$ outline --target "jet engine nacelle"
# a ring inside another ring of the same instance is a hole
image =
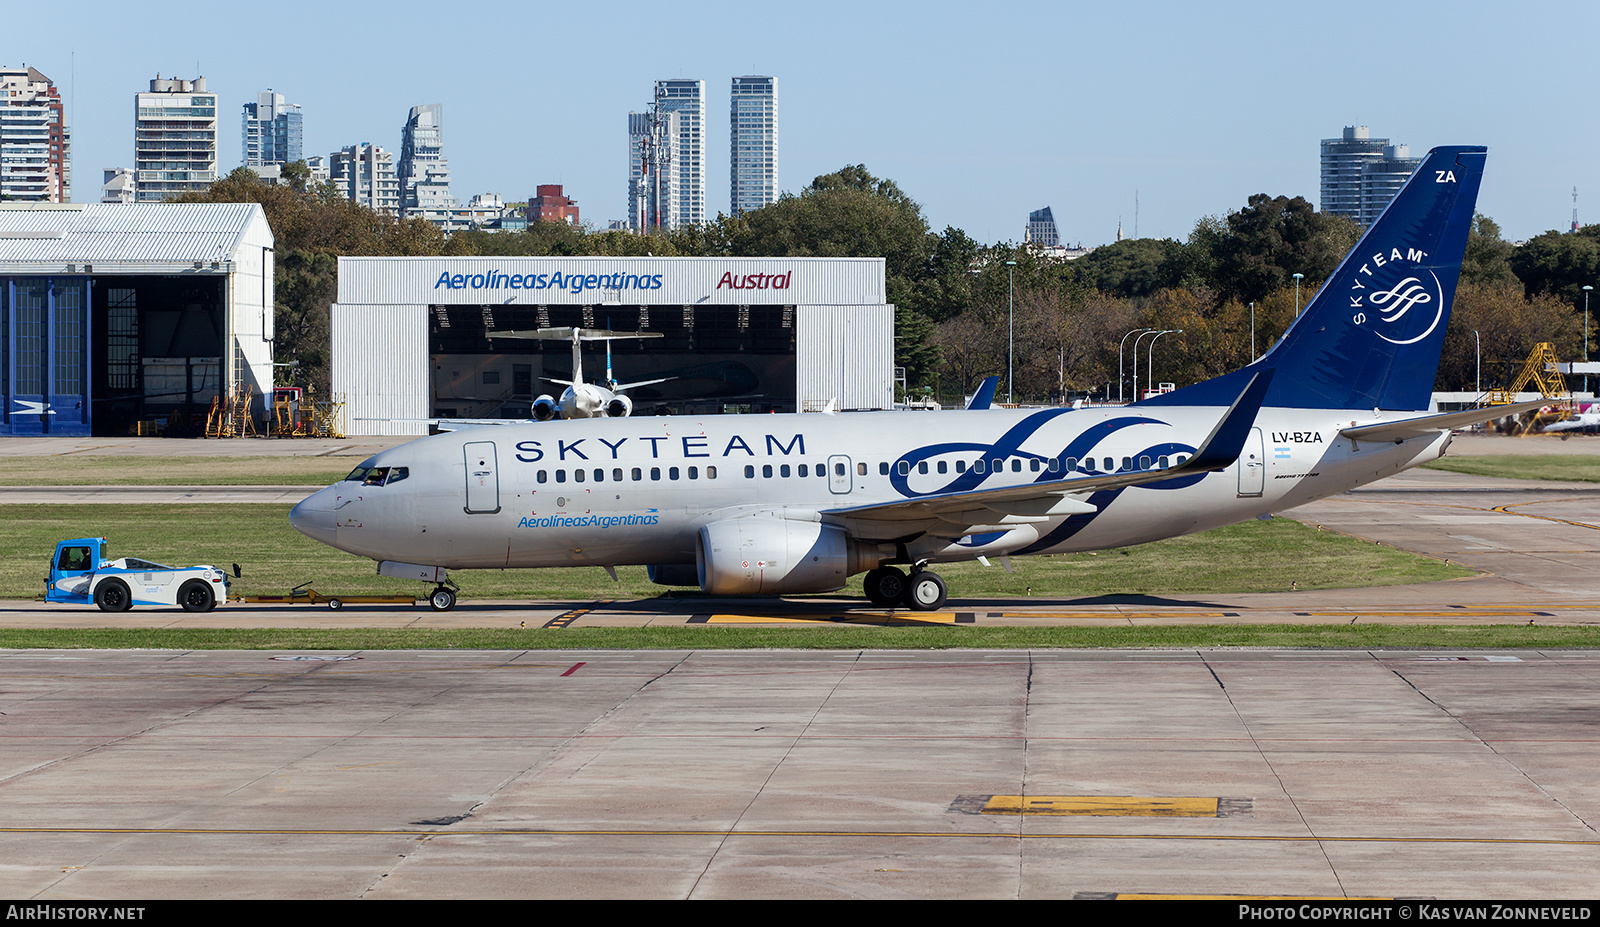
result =
[[[698,578],[703,591],[714,594],[782,594],[828,592],[843,588],[851,574],[874,568],[894,553],[850,539],[841,528],[816,522],[791,520],[767,516],[753,516],[715,522],[701,527],[696,550]]]
[[[630,415],[633,407],[631,399],[625,396],[615,396],[604,406],[606,417],[626,417]]]
[[[532,405],[532,414],[535,419],[542,422],[551,420],[557,416],[559,408],[555,399],[547,393],[536,398]]]

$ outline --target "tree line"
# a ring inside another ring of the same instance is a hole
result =
[[[1352,220],[1319,212],[1303,197],[1254,195],[1237,212],[1200,218],[1186,240],[1133,239],[1103,246],[1074,261],[1055,260],[1014,242],[981,244],[956,227],[932,232],[919,205],[892,180],[876,178],[861,164],[817,177],[805,189],[758,210],[687,228],[658,232],[598,231],[561,222],[531,223],[525,232],[464,231],[448,236],[422,219],[398,220],[355,204],[330,185],[309,184],[300,164],[284,171],[288,185],[268,185],[243,167],[181,202],[260,202],[277,240],[276,315],[278,361],[298,364],[295,381],[327,388],[329,358],[329,307],[335,298],[338,256],[557,256],[884,257],[887,298],[895,307],[897,366],[905,367],[910,391],[953,400],[986,375],[1007,373],[1008,323],[1014,330],[1014,396],[1036,402],[1085,394],[1117,396],[1119,376],[1138,364],[1141,381],[1186,384],[1238,368],[1270,347],[1361,236]],[[1482,388],[1507,384],[1536,342],[1551,341],[1562,359],[1580,359],[1584,338],[1583,285],[1600,281],[1600,224],[1567,235],[1551,231],[1518,247],[1504,241],[1494,221],[1480,214],[1472,226],[1436,389],[1474,390],[1481,342]],[[1174,331],[1137,359],[1118,350],[1125,335],[1140,328]]]

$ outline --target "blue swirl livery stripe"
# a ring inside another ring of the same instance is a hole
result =
[[[1055,417],[1074,411],[1070,409],[1050,409],[1030,415],[1009,429],[992,444],[972,442],[950,442],[923,446],[907,453],[898,459],[907,463],[907,474],[900,474],[898,464],[891,468],[891,485],[903,496],[912,498],[976,490],[996,471],[987,467],[982,473],[971,467],[942,486],[922,493],[909,487],[909,477],[919,463],[944,454],[979,452],[984,460],[1013,457],[1041,461],[1070,457],[1083,458],[1103,440],[1121,429],[1141,424],[1167,425],[1163,421],[1145,416],[1126,416],[1097,424],[1071,441],[1055,458],[1021,450],[1021,445]],[[1061,479],[1061,474],[1042,470],[1035,483]]]
[[[1014,553],[1021,555],[1041,552],[1064,542],[1086,528],[1108,508],[1125,490],[1125,488],[1098,491],[1090,495],[1086,501],[1097,508],[1097,512],[1069,515],[1062,523],[1029,546]],[[1206,477],[1207,473],[1201,472],[1141,485],[1140,489],[1174,490],[1194,485]],[[1156,458],[1184,453],[1194,454],[1196,449],[1188,445],[1175,442],[1167,442],[1154,445],[1139,452],[1134,458],[1142,456]]]

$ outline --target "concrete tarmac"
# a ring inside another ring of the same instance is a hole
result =
[[[0,654],[0,895],[17,899],[278,898],[1085,898],[1126,894],[1541,899],[1593,897],[1600,877],[1600,794],[1592,785],[1600,744],[1600,657],[1593,652],[467,652],[277,653],[25,651]]]
[[[38,900],[173,898],[1055,898],[1164,895],[1555,899],[1593,897],[1600,886],[1600,651],[1211,651],[715,652],[354,652],[0,651],[0,895]],[[206,615],[135,609],[118,622],[392,626],[711,623],[1114,623],[1265,620],[1594,623],[1600,486],[1501,481],[1417,471],[1285,514],[1312,524],[1462,562],[1485,572],[1469,580],[1416,586],[1180,599],[955,600],[945,612],[914,616],[863,609],[857,600],[652,600],[622,603],[477,603],[446,613],[403,607],[228,606]],[[0,624],[105,626],[100,612],[7,603]]]

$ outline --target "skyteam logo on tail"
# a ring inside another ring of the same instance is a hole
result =
[[[1445,302],[1440,281],[1431,269],[1420,265],[1429,255],[1417,249],[1392,247],[1386,252],[1380,250],[1372,254],[1353,278],[1350,297],[1351,320],[1354,324],[1368,328],[1381,339],[1397,345],[1408,345],[1423,340],[1433,332],[1443,318]]]

